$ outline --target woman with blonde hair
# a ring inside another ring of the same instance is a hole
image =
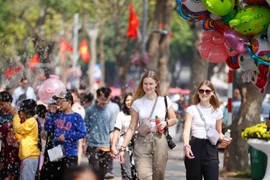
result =
[[[128,129],[123,143],[119,150],[120,152],[119,157],[120,163],[124,163],[124,152],[127,146],[132,138],[136,128],[139,132],[135,140],[134,154],[136,171],[138,180],[163,180],[165,177],[165,172],[168,156],[168,144],[164,133],[162,133],[165,127],[173,126],[176,122],[176,117],[172,105],[171,101],[168,97],[164,98],[161,93],[160,86],[160,82],[157,75],[154,71],[149,71],[144,73],[134,94],[130,111],[131,115],[131,120],[130,125]],[[159,124],[155,124],[155,117],[158,116],[160,120]],[[168,112],[168,119],[165,119],[166,112]],[[167,101],[167,110],[166,108],[165,101]]]
[[[224,136],[222,133],[222,120],[223,114],[219,107],[219,102],[213,85],[210,81],[206,80],[199,84],[193,99],[194,100],[193,105],[189,106],[186,111],[185,120],[185,124],[183,134],[183,140],[185,156],[186,178],[188,180],[197,180],[202,179],[202,175],[206,180],[214,179],[212,180],[217,180],[219,176],[219,167],[218,165],[219,163],[217,147],[215,142],[209,140],[209,133],[207,136],[207,130],[211,125],[216,131],[216,140],[223,141],[228,145],[232,139],[228,139],[224,140]],[[191,137],[189,136],[191,131]]]

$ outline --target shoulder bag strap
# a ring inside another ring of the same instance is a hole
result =
[[[165,121],[168,121],[168,107],[167,100],[166,96],[164,96],[165,108]],[[169,129],[166,125],[165,129],[164,133],[165,131],[165,134],[169,134]]]
[[[158,96],[157,96],[154,104],[152,110],[150,114],[149,119],[150,120],[154,110],[156,106],[158,100]]]
[[[199,113],[202,120],[204,122],[205,128],[206,130],[207,124],[207,123],[203,115],[197,105],[196,104],[196,108]]]

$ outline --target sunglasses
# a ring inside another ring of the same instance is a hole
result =
[[[200,88],[198,92],[201,94],[205,94],[204,93],[208,95],[212,92],[210,91],[212,90],[206,89],[207,90],[201,89]]]

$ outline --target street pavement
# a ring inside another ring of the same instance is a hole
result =
[[[177,145],[173,150],[169,150],[169,154],[166,171],[165,178],[165,180],[184,180],[186,179],[185,174],[185,168],[183,159],[184,157],[184,153],[182,148],[183,146],[182,142],[179,141],[180,138],[176,138],[180,136],[179,134],[176,134],[176,126],[172,126],[174,127],[170,127],[170,133]],[[113,161],[114,163],[113,169],[115,176],[112,180],[122,180],[121,175],[121,170],[119,162],[118,157]],[[252,180],[248,178],[221,178],[220,176],[219,180]],[[220,169],[222,169],[223,165],[224,152],[219,152],[220,165]],[[85,157],[83,161],[86,161]]]

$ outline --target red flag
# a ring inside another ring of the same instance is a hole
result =
[[[90,54],[88,49],[87,40],[84,38],[81,43],[79,49],[80,55],[83,61],[87,63],[89,63],[90,59]]]
[[[61,61],[65,61],[66,58],[65,53],[67,51],[71,53],[73,53],[73,48],[66,40],[62,38],[59,43],[60,49],[59,48],[60,57]]]
[[[12,77],[14,73],[14,71],[10,68],[9,67],[5,73],[6,78],[8,78],[8,79]]]
[[[73,48],[65,39],[61,39],[59,43],[60,49],[60,53],[67,51],[71,53],[73,53]]]
[[[35,54],[29,62],[29,67],[32,71],[34,69],[39,62],[40,58],[39,60],[39,54]]]
[[[140,22],[139,19],[138,19],[133,7],[133,6],[130,2],[129,6],[130,14],[129,18],[129,22],[128,26],[127,35],[129,38],[133,38],[136,39],[137,37],[137,30],[139,26]]]

